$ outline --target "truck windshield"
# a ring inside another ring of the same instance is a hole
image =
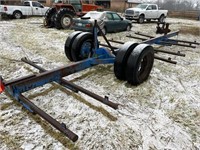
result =
[[[137,8],[144,9],[148,6],[145,4],[140,4],[135,7]]]

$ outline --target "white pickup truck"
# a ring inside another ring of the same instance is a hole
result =
[[[125,18],[129,20],[137,20],[139,24],[140,23],[143,23],[145,20],[150,21],[152,20],[150,19],[157,20],[160,22],[164,22],[165,19],[167,15],[168,11],[169,10],[159,10],[157,5],[155,4],[140,4],[138,5],[137,6],[133,8],[129,8],[125,10]]]
[[[0,12],[1,14],[5,14],[9,16],[11,16],[17,19],[21,19],[24,16],[44,16],[46,12],[49,8],[50,7],[45,7],[40,3],[36,1],[24,1],[22,5],[0,5]]]

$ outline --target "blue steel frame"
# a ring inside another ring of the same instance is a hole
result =
[[[89,58],[85,60],[74,63],[70,65],[65,66],[49,71],[44,72],[36,75],[32,75],[32,76],[19,82],[15,83],[9,84],[5,87],[6,91],[14,97],[14,98],[20,102],[21,102],[19,98],[20,94],[33,89],[37,87],[43,86],[45,84],[53,82],[58,82],[59,84],[62,78],[62,77],[81,71],[96,65],[101,64],[113,64],[114,62],[115,57],[107,50],[103,48],[100,48],[95,51],[94,56],[98,56],[97,57]],[[29,106],[23,103],[22,104],[25,108],[31,112],[33,112]]]
[[[94,38],[94,47],[92,50],[92,55],[90,58],[68,65],[48,71],[45,71],[41,73],[31,75],[14,80],[8,81],[2,80],[4,79],[0,77],[0,90],[5,88],[6,91],[20,103],[29,111],[33,113],[37,113],[38,114],[46,120],[56,128],[63,133],[73,141],[76,141],[79,137],[71,131],[66,128],[64,123],[60,123],[44,112],[23,96],[22,93],[26,92],[35,88],[38,87],[42,86],[47,83],[56,82],[61,84],[63,82],[62,78],[66,76],[86,69],[100,64],[114,64],[115,58],[117,51],[114,51],[111,47],[111,51],[105,48],[99,48],[99,43],[97,37],[97,28],[95,27],[93,32]],[[152,44],[159,44],[163,45],[162,42],[168,40],[168,38],[178,35],[178,31],[169,34],[154,38],[148,40],[143,42],[143,43]],[[115,109],[119,108],[118,107],[118,104],[110,102],[106,96],[103,100],[99,98],[101,102]],[[82,51],[81,49],[81,54],[82,52],[84,53],[89,51],[83,47]],[[105,36],[106,35],[103,35],[104,39],[105,39],[109,46],[111,46]],[[67,84],[63,85],[64,86],[68,88],[69,88]],[[99,96],[95,95],[97,96],[95,97],[101,97]],[[90,50],[90,47],[86,47],[89,48]],[[2,92],[1,90],[0,93]]]
[[[103,64],[113,64],[115,59],[115,55],[105,48],[98,48],[98,44],[97,33],[98,32],[94,31],[95,35],[94,36],[94,42],[95,48],[93,49],[93,53],[92,57],[85,60],[84,60],[65,66],[49,71],[44,72],[33,76],[16,83],[10,84],[5,88],[14,98],[20,102],[19,95],[24,92],[34,89],[34,88],[42,86],[47,83],[54,82],[54,81],[60,83],[62,77],[81,71],[96,65]],[[162,41],[166,41],[171,37],[178,35],[178,31],[172,33],[154,38],[148,40],[141,43],[154,44],[162,44]],[[22,103],[23,106],[30,111],[33,112],[30,107],[29,108],[26,104]]]

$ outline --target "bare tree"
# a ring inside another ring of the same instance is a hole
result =
[[[159,7],[170,10],[175,10],[179,11],[184,10],[196,10],[200,9],[200,2],[199,0],[191,1],[193,0],[188,1],[190,0],[167,0],[161,1],[163,0],[157,0],[156,3],[157,5],[158,3]],[[197,5],[194,5],[195,4]]]

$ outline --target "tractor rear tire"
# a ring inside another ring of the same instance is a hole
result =
[[[47,27],[54,27],[54,18],[56,14],[56,8],[50,8],[46,11],[44,21],[44,26]]]
[[[78,61],[83,60],[91,56],[92,54],[92,49],[94,48],[93,39],[93,34],[89,32],[83,32],[79,34],[75,39],[72,45],[71,52],[72,57],[73,61]]]
[[[73,10],[66,8],[62,8],[64,9],[60,9],[55,16],[54,23],[55,21],[55,27],[58,29],[69,29],[72,25],[73,21],[73,17],[76,15]]]
[[[65,43],[65,54],[70,61],[74,61],[72,57],[71,51],[72,45],[75,39],[81,32],[82,31],[76,31],[74,32],[68,36],[68,37]]]
[[[125,69],[127,65],[127,61],[130,55],[134,49],[138,44],[136,43],[130,42],[126,42],[119,50],[116,56],[114,64],[114,72],[116,77],[120,80],[126,80],[125,73]]]
[[[154,51],[153,47],[148,45],[149,44],[139,44],[139,45],[135,47],[135,48],[132,52],[128,59],[127,63],[126,72],[126,78],[129,83],[133,85],[137,85],[143,82],[148,78],[150,73],[153,66],[154,60]]]

